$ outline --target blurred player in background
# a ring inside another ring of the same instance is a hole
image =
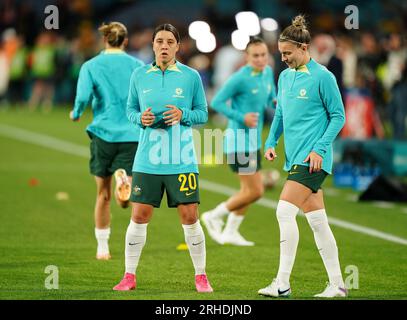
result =
[[[124,53],[124,49],[128,42],[126,27],[117,21],[100,26],[99,31],[103,35],[105,48],[100,54],[83,64],[80,71],[74,108],[70,113],[71,120],[78,121],[91,100],[92,105],[93,121],[87,128],[87,132],[91,140],[90,151],[91,149],[90,171],[95,177],[97,192],[95,210],[95,234],[97,241],[97,252],[96,259],[107,260],[111,258],[108,242],[110,234],[110,209],[112,174],[116,178],[115,199],[122,208],[128,207],[131,188],[131,170],[138,144],[140,130],[128,121],[126,113],[126,107],[130,78],[133,71],[144,63]]]
[[[324,298],[347,297],[347,292],[342,277],[336,241],[328,223],[321,186],[325,178],[332,170],[332,144],[345,122],[344,108],[339,90],[334,75],[323,66],[311,59],[308,49],[311,38],[303,16],[297,16],[289,26],[280,35],[278,44],[283,60],[289,67],[279,75],[277,109],[270,130],[269,136],[265,144],[265,158],[272,162],[277,156],[274,147],[283,132],[286,158],[284,170],[288,172],[288,177],[281,193],[277,208],[277,218],[280,230],[280,262],[277,276],[270,285],[257,292],[262,295],[274,297],[289,296],[291,292],[290,283],[290,275],[294,264],[299,237],[296,215],[302,209],[314,234],[315,241],[321,256],[329,278],[329,283],[325,290],[315,296]]]
[[[264,187],[261,172],[261,155],[260,150],[262,143],[261,134],[263,127],[264,114],[267,106],[274,106],[274,101],[276,94],[273,71],[268,64],[269,54],[266,43],[260,37],[253,37],[246,46],[246,58],[247,64],[234,73],[212,100],[212,108],[223,114],[229,119],[228,128],[225,138],[224,150],[227,156],[227,161],[233,171],[239,176],[240,184],[239,192],[220,204],[214,209],[203,214],[202,219],[211,237],[219,244],[230,244],[240,246],[253,246],[255,242],[247,241],[238,231],[249,206],[263,195]],[[224,216],[228,216],[225,228],[221,231],[224,224],[223,220]],[[227,105],[230,100],[232,105]]]
[[[197,71],[177,61],[175,57],[180,45],[180,37],[176,28],[170,24],[162,24],[155,29],[153,36],[153,49],[156,61],[135,71],[131,79],[128,103],[128,116],[133,126],[141,128],[140,141],[133,168],[132,195],[132,217],[126,233],[125,246],[125,273],[123,279],[112,289],[122,291],[136,289],[136,271],[141,253],[146,241],[148,223],[152,217],[154,209],[159,207],[165,190],[166,190],[168,207],[177,207],[186,240],[195,271],[195,284],[197,292],[213,292],[205,273],[206,259],[205,236],[198,218],[199,191],[197,162],[192,135],[191,125],[207,123],[208,115],[207,104],[201,79]]]

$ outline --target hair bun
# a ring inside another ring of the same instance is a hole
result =
[[[112,26],[109,31],[108,36],[107,34],[108,39],[112,41],[116,41],[117,37],[118,38],[120,31],[116,26]]]
[[[295,28],[302,29],[307,29],[305,17],[302,15],[298,15],[292,20],[292,24]]]

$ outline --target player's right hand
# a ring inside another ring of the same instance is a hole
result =
[[[273,161],[276,157],[277,159],[277,155],[274,149],[275,148],[270,148],[266,150],[264,155],[265,159],[269,160],[267,161]]]
[[[247,127],[252,128],[257,127],[259,114],[254,112],[249,112],[251,113],[246,113],[244,117],[244,123]]]
[[[150,107],[143,112],[141,117],[141,121],[144,126],[150,126],[154,123],[155,117],[154,115],[151,111],[152,108]]]

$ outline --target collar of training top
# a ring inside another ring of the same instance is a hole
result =
[[[254,67],[249,64],[246,64],[246,67],[249,68],[250,72],[251,71],[250,75],[253,77],[263,73],[264,70],[260,71],[259,70],[255,70]]]
[[[312,65],[316,63],[315,62],[311,57],[310,60],[307,64],[303,65],[300,66],[291,70],[292,71],[303,72],[309,74],[311,74],[309,70]]]
[[[103,54],[112,54],[123,53],[125,52],[121,49],[117,48],[109,48],[102,51]]]
[[[178,61],[175,60],[175,63],[171,65],[169,65],[165,71],[173,71],[182,73],[182,72],[178,67]],[[146,73],[154,72],[158,71],[162,71],[161,70],[156,64],[156,61],[153,61],[151,64],[150,70],[149,68]]]

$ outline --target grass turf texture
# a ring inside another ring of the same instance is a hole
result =
[[[93,212],[95,196],[95,183],[88,170],[88,159],[9,138],[0,133],[0,192],[1,214],[0,241],[0,299],[202,299],[226,300],[231,299],[268,299],[257,295],[257,290],[267,285],[277,273],[279,256],[279,231],[274,209],[253,205],[241,227],[241,233],[249,240],[255,241],[256,245],[250,248],[217,245],[207,235],[207,274],[215,291],[212,295],[195,293],[193,266],[188,251],[176,251],[177,245],[185,241],[176,209],[167,209],[165,196],[149,225],[147,243],[143,251],[137,272],[138,288],[130,292],[115,292],[111,289],[121,279],[124,269],[124,238],[131,211],[121,209],[112,201],[112,216],[110,248],[113,259],[109,261],[95,260],[96,246],[94,231]],[[357,266],[359,273],[359,289],[350,291],[350,299],[405,299],[407,295],[407,246],[332,226],[339,247],[342,270],[346,279],[345,267],[351,265]],[[337,196],[325,196],[328,215],[402,237],[407,238],[407,217],[405,205],[395,205],[391,208],[380,208],[370,203],[359,203],[349,200],[356,193],[348,189],[340,189]],[[92,118],[88,110],[78,124],[68,121],[68,109],[61,108],[44,115],[39,111],[31,113],[23,109],[0,110],[0,123],[47,135],[87,147],[90,142],[84,130]],[[293,292],[292,299],[308,299],[324,289],[327,277],[306,219],[299,217],[300,241],[291,282]],[[200,166],[200,178],[237,188],[238,180],[226,165],[212,167]],[[201,189],[201,213],[225,200],[226,196]],[[49,264],[59,268],[59,290],[47,290],[43,284],[48,275],[44,271]],[[266,192],[265,197],[277,201],[285,176],[283,172],[278,186]],[[263,162],[263,167],[281,169],[284,155],[281,143],[278,150],[279,157],[274,164]],[[69,200],[57,201],[56,194],[61,191],[69,193]],[[323,187],[332,187],[332,179],[328,178]],[[38,184],[33,186],[29,183],[32,178],[38,179]]]

